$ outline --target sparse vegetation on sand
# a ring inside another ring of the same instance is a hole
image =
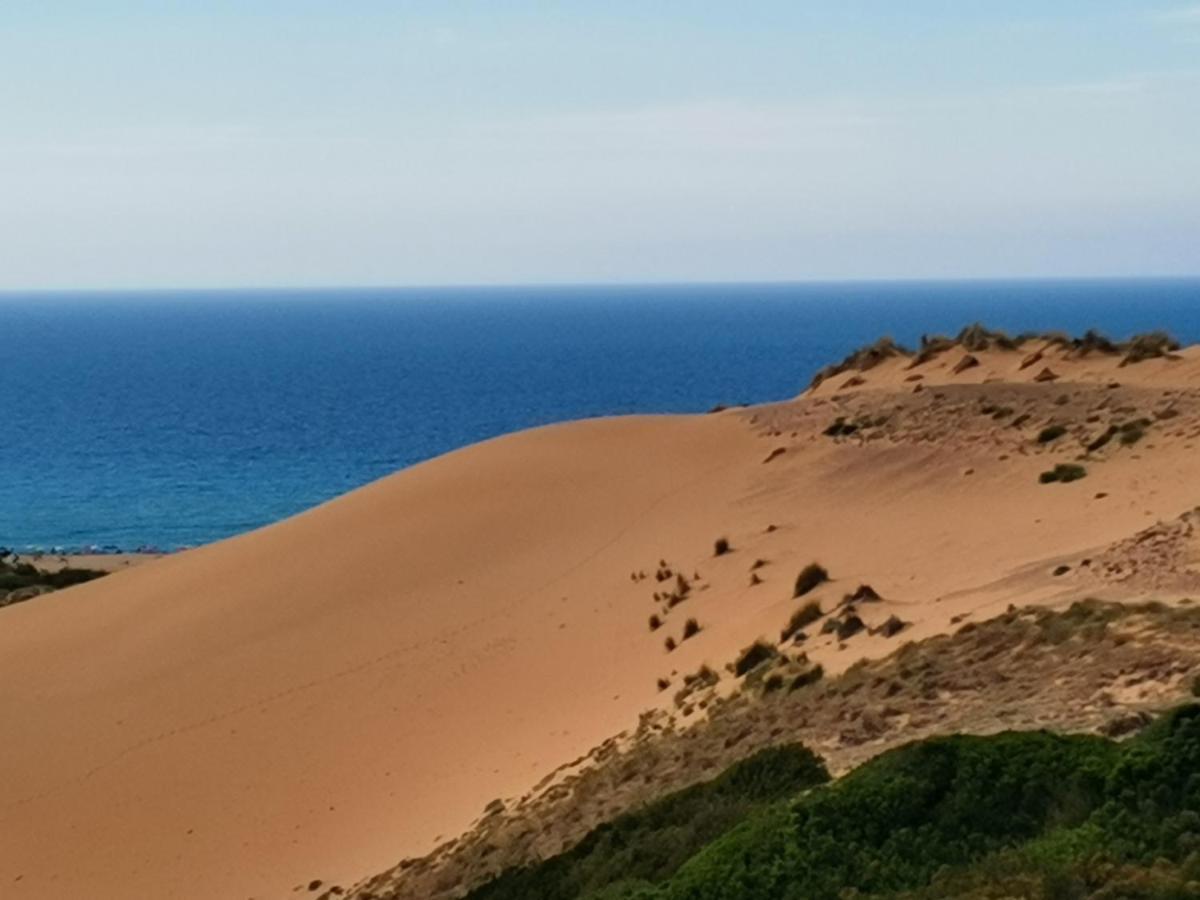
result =
[[[695,618],[689,618],[685,623],[682,635],[682,640],[686,641],[697,634],[701,631],[701,627]]]
[[[0,607],[22,602],[47,593],[102,577],[108,573],[104,571],[84,568],[66,567],[53,571],[44,570],[14,554],[5,548],[0,548]]]
[[[763,663],[777,658],[779,654],[774,646],[760,639],[742,650],[733,664],[733,673],[737,678],[745,675]]]
[[[829,575],[826,569],[818,563],[814,562],[805,566],[797,576],[794,587],[793,598],[799,598],[809,593],[821,584],[829,580]]]
[[[1071,463],[1061,463],[1055,465],[1053,469],[1043,472],[1039,476],[1039,482],[1043,484],[1056,483],[1069,483],[1086,477],[1087,472],[1085,467],[1079,464]]]
[[[979,363],[974,355],[990,350],[1017,351],[1032,341],[1041,343],[1020,363],[1022,371],[1043,360],[1046,348],[1057,347],[1069,357],[1084,357],[1090,355],[1121,356],[1121,367],[1156,358],[1174,358],[1180,343],[1162,331],[1138,335],[1122,343],[1112,340],[1093,329],[1075,339],[1062,332],[1023,333],[1015,337],[976,323],[963,328],[954,338],[942,335],[923,336],[917,352],[910,351],[887,336],[852,352],[838,363],[824,367],[813,378],[809,389],[815,388],[836,375],[847,372],[865,372],[894,357],[909,357],[908,368],[916,368],[955,348],[965,352],[952,371],[958,373]],[[1035,377],[1035,381],[1046,382],[1055,380],[1058,376],[1045,366]],[[861,384],[864,380],[856,375],[847,386]]]
[[[1060,424],[1056,423],[1047,426],[1040,431],[1036,439],[1038,444],[1044,444],[1052,442],[1067,433],[1067,428]]]
[[[1145,435],[1145,429],[1151,425],[1150,419],[1141,418],[1123,423],[1116,429],[1119,436],[1119,442],[1124,446],[1131,446],[1141,440]]]
[[[727,554],[731,549],[730,543],[727,537],[719,537],[714,543],[714,556],[721,556]]]
[[[817,373],[810,386],[815,387],[827,379],[847,371],[867,371],[888,359],[901,355],[912,355],[909,351],[889,337],[883,337],[872,344],[853,351],[839,363],[826,366]]]
[[[820,603],[816,601],[810,601],[792,614],[787,624],[782,631],[780,636],[781,642],[789,641],[809,625],[819,620],[823,614]]]

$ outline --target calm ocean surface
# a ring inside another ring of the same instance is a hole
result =
[[[0,389],[7,428],[0,446],[0,544],[21,549],[90,546],[171,548],[207,542],[274,521],[418,461],[494,435],[558,420],[623,413],[703,411],[716,404],[784,399],[801,391],[817,367],[884,333],[914,343],[922,332],[953,331],[975,320],[1011,330],[1099,328],[1116,337],[1161,327],[1187,342],[1200,340],[1200,279],[1182,280],[926,283],[283,291],[0,296]]]

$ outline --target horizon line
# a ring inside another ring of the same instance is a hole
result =
[[[592,281],[531,281],[395,283],[333,283],[310,285],[293,284],[188,286],[154,285],[136,287],[120,286],[67,287],[0,287],[0,297],[40,295],[182,294],[251,293],[313,293],[333,291],[403,291],[573,289],[684,287],[770,287],[844,285],[1010,283],[1019,282],[1085,282],[1186,281],[1200,280],[1200,271],[1189,274],[1081,275],[988,275],[966,276],[877,276],[834,278],[758,279],[667,279]]]

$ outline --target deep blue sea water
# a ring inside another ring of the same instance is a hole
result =
[[[885,333],[912,343],[924,332],[953,331],[975,320],[1012,330],[1100,328],[1114,337],[1164,327],[1184,341],[1200,341],[1200,279],[1180,280],[494,288],[0,295],[0,398],[5,426],[0,449],[0,544],[17,548],[180,546],[202,543],[269,523],[423,459],[504,432],[561,420],[622,413],[703,411],[715,404],[783,399],[800,392],[818,367]]]

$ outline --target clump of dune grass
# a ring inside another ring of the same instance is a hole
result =
[[[689,618],[685,623],[682,635],[682,640],[687,640],[699,633],[701,631],[701,627],[695,618]]]
[[[663,677],[659,677],[656,682],[658,691],[662,692],[669,688],[671,683],[667,678]]]
[[[828,426],[823,430],[823,434],[830,437],[849,436],[858,432],[860,427],[858,423],[846,421],[845,417],[839,416]]]
[[[1084,466],[1072,463],[1059,463],[1051,470],[1039,474],[1039,483],[1044,484],[1059,482],[1067,483],[1084,478],[1087,473]]]
[[[840,362],[826,366],[817,372],[810,384],[810,388],[815,388],[827,379],[848,371],[868,371],[886,360],[899,355],[911,355],[909,351],[889,337],[886,336],[871,344],[853,351]]]
[[[741,651],[733,665],[733,672],[736,677],[741,677],[766,662],[778,657],[778,652],[774,646],[762,640],[758,640]]]
[[[1036,439],[1038,444],[1044,444],[1052,442],[1067,433],[1067,428],[1061,424],[1055,423],[1044,427],[1038,434]]]
[[[824,677],[824,671],[822,665],[818,664],[811,668],[796,675],[789,686],[789,690],[793,691],[818,682]]]
[[[814,562],[804,567],[798,575],[794,587],[793,597],[798,598],[809,593],[821,584],[829,580],[829,575],[826,569],[818,563]]]
[[[658,615],[651,615],[649,618],[649,630],[652,632],[661,627],[662,621]]]
[[[786,626],[781,633],[781,641],[785,642],[791,639],[804,628],[820,619],[823,614],[820,604],[816,601],[810,601],[793,613]]]
[[[726,537],[719,537],[714,543],[714,556],[721,556],[727,554],[731,549],[729,541]]]
[[[664,647],[668,653],[672,652],[676,649],[677,645],[676,640],[672,637],[668,636],[664,642]]]
[[[1123,347],[1125,355],[1120,364],[1122,366],[1136,363],[1155,358],[1167,357],[1180,348],[1179,343],[1167,333],[1162,331],[1155,331],[1134,336]]]
[[[1101,433],[1086,445],[1086,452],[1091,453],[1096,451],[1107,445],[1118,432],[1119,430],[1116,426],[1110,425],[1106,430]]]
[[[1120,443],[1125,446],[1131,446],[1141,440],[1145,434],[1145,429],[1151,424],[1149,419],[1143,418],[1124,423],[1118,427],[1119,439]]]

